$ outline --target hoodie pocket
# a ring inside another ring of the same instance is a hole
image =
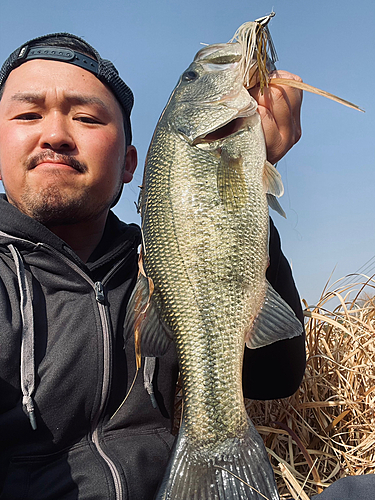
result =
[[[110,475],[106,465],[102,461],[88,443],[65,451],[48,455],[32,456],[20,456],[12,458],[6,476],[3,490],[0,495],[0,500],[101,500],[105,498],[109,500],[114,498],[114,489]]]

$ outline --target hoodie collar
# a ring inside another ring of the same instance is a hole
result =
[[[140,228],[135,224],[127,224],[119,220],[113,212],[109,212],[102,238],[85,265],[68,244],[57,236],[46,227],[34,219],[24,214],[14,206],[8,202],[5,194],[0,194],[0,230],[8,234],[12,237],[21,239],[29,244],[35,244],[42,243],[52,247],[68,257],[83,269],[96,270],[103,266],[106,268],[111,263],[121,254],[125,246],[130,246],[137,247],[140,242]]]

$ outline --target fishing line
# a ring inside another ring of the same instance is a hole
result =
[[[245,481],[241,478],[229,470],[221,466],[215,465],[213,466],[216,468],[217,468],[221,469],[234,477],[247,486],[256,492],[266,500],[270,500],[269,498],[264,495],[258,490]]]
[[[351,273],[343,279],[340,285],[341,286],[343,286],[352,283],[357,279],[358,279],[358,275],[362,274],[374,275],[373,271],[375,271],[375,255],[371,258],[361,266],[358,270],[353,273]]]
[[[287,158],[283,158],[282,161],[282,165],[285,167],[284,170],[285,175],[282,176],[286,179],[285,180],[284,185],[286,186],[285,193],[287,195],[287,199],[289,212],[293,212],[296,216],[296,220],[293,226],[292,225],[292,230],[296,233],[298,241],[303,241],[303,237],[301,233],[296,229],[299,223],[299,215],[298,213],[292,206],[289,187],[288,174],[288,163]]]
[[[112,420],[120,410],[126,401],[132,390],[136,381],[138,373],[139,373],[139,369],[137,367],[136,372],[130,387],[125,397],[118,408],[110,418],[110,420]]]

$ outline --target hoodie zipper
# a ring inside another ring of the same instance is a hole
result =
[[[97,281],[94,285],[96,300],[98,304],[99,311],[103,332],[103,380],[100,407],[97,416],[92,425],[92,439],[100,455],[107,464],[111,472],[114,483],[116,499],[120,500],[123,498],[122,491],[122,487],[120,475],[115,465],[109,457],[105,453],[100,444],[98,433],[98,423],[105,407],[109,390],[110,355],[110,326],[106,312],[105,301],[105,292],[103,284]]]
[[[98,425],[103,413],[109,393],[109,384],[110,362],[111,355],[110,348],[110,326],[105,304],[105,291],[103,282],[107,282],[115,274],[111,271],[102,281],[94,283],[81,268],[60,252],[49,246],[41,243],[40,246],[51,252],[67,264],[71,268],[77,272],[83,279],[91,285],[95,292],[95,296],[98,307],[102,329],[103,341],[103,379],[102,384],[100,406],[92,422],[91,431],[92,440],[100,456],[106,463],[110,470],[114,484],[116,500],[123,500],[123,489],[120,475],[114,463],[108,456],[103,449],[100,444],[98,433]],[[125,261],[130,252],[122,261]],[[116,269],[121,266],[116,266]]]

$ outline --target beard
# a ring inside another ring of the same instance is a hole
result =
[[[61,189],[59,185],[54,184],[47,187],[42,188],[37,192],[30,190],[26,190],[21,197],[21,204],[17,206],[22,212],[44,225],[48,227],[66,225],[70,225],[96,219],[106,210],[108,210],[117,196],[121,189],[121,184],[115,194],[110,200],[98,202],[98,201],[93,202],[91,190],[83,190],[68,193]]]
[[[38,193],[26,191],[21,198],[22,206],[18,208],[32,218],[44,225],[62,225],[71,224],[88,217],[84,214],[88,196],[84,194],[79,197],[71,198],[64,196],[58,186],[52,186],[41,189]]]

